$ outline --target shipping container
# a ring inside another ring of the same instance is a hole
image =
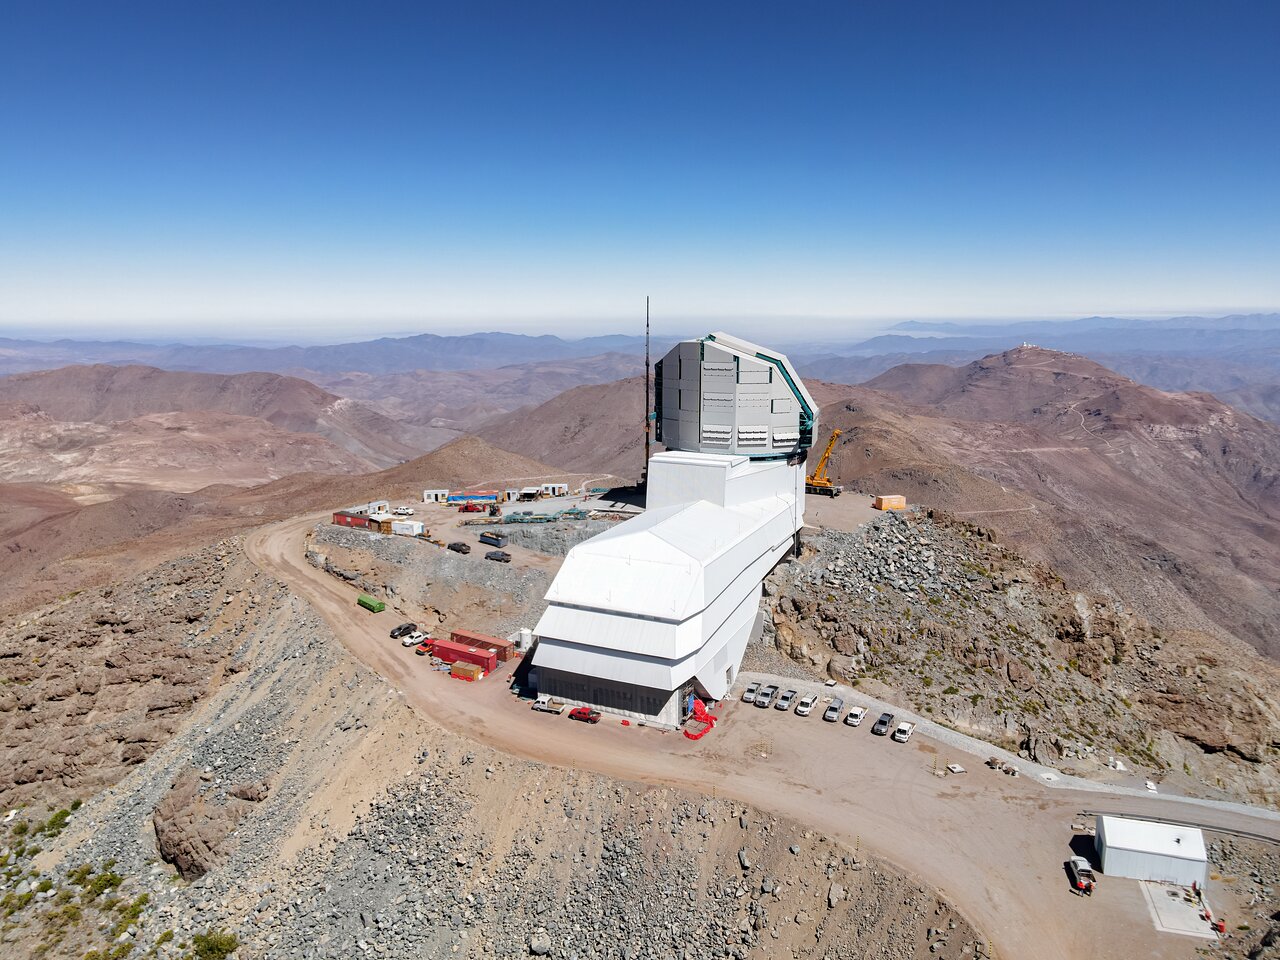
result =
[[[357,601],[359,605],[375,613],[379,613],[385,611],[385,604],[384,602],[366,594],[360,594]]]
[[[453,663],[450,672],[453,677],[466,680],[470,682],[484,678],[486,672],[484,667],[478,664],[459,661]]]
[[[364,516],[355,514],[347,511],[338,511],[333,514],[332,523],[348,527],[368,528],[369,524],[368,518]]]
[[[391,533],[406,536],[421,536],[424,532],[424,524],[419,521],[409,521],[400,520],[391,522]]]
[[[901,495],[884,495],[875,497],[873,503],[873,508],[881,510],[905,510],[907,506],[905,497]]]
[[[508,543],[508,537],[504,534],[491,531],[487,531],[480,534],[479,539],[481,542],[494,547],[505,547]]]
[[[456,630],[451,633],[451,641],[461,646],[473,647],[496,650],[500,663],[511,659],[516,654],[516,644],[511,640],[495,637],[472,631],[464,630]]]
[[[434,647],[433,654],[446,663],[462,662],[478,664],[483,667],[486,671],[491,672],[496,668],[498,661],[498,653],[496,648],[484,647],[443,640],[437,640]]]

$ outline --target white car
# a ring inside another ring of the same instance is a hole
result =
[[[818,699],[817,695],[811,694],[805,696],[800,700],[795,709],[796,716],[808,716],[812,711],[817,703]]]
[[[427,635],[420,631],[415,631],[401,638],[401,642],[402,646],[407,648],[416,646],[427,639]]]
[[[761,682],[753,682],[747,686],[742,696],[742,702],[750,704],[754,703],[756,696],[759,691],[761,686]]]
[[[394,509],[393,513],[398,516],[413,516],[415,511],[411,508],[406,506],[401,506]]]
[[[915,723],[904,722],[899,724],[892,735],[892,739],[897,742],[906,743],[910,738],[915,728]]]
[[[859,725],[865,717],[867,712],[865,707],[855,706],[850,709],[843,722],[847,725],[855,727]]]

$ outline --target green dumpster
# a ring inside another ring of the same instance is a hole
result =
[[[386,606],[384,602],[368,595],[364,594],[360,594],[357,601],[359,605],[374,613],[379,613],[384,611]]]

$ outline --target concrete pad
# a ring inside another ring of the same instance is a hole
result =
[[[1218,936],[1200,915],[1201,908],[1194,899],[1188,900],[1189,891],[1185,888],[1153,881],[1138,881],[1147,904],[1155,927],[1158,932],[1178,934],[1216,941]]]

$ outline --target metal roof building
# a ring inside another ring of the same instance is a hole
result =
[[[686,715],[691,694],[715,701],[724,697],[733,683],[746,645],[758,627],[762,579],[794,546],[804,518],[804,457],[796,452],[802,417],[807,431],[813,429],[813,403],[784,356],[717,333],[705,339],[678,344],[659,364],[668,372],[678,367],[680,424],[663,432],[665,443],[688,446],[655,455],[648,464],[647,512],[572,548],[547,594],[548,606],[535,631],[539,639],[532,663],[538,691],[665,725],[677,725]],[[715,412],[711,441],[704,446],[699,414],[704,403]],[[744,444],[719,442],[724,424],[746,426]],[[704,383],[697,369],[705,347],[713,369]],[[740,398],[727,385],[744,385]],[[790,371],[774,380],[772,371]]]
[[[1202,832],[1199,828],[1117,816],[1099,815],[1096,819],[1096,847],[1104,874],[1143,880],[1151,880],[1190,886],[1194,883],[1203,886],[1207,875],[1207,855]]]

